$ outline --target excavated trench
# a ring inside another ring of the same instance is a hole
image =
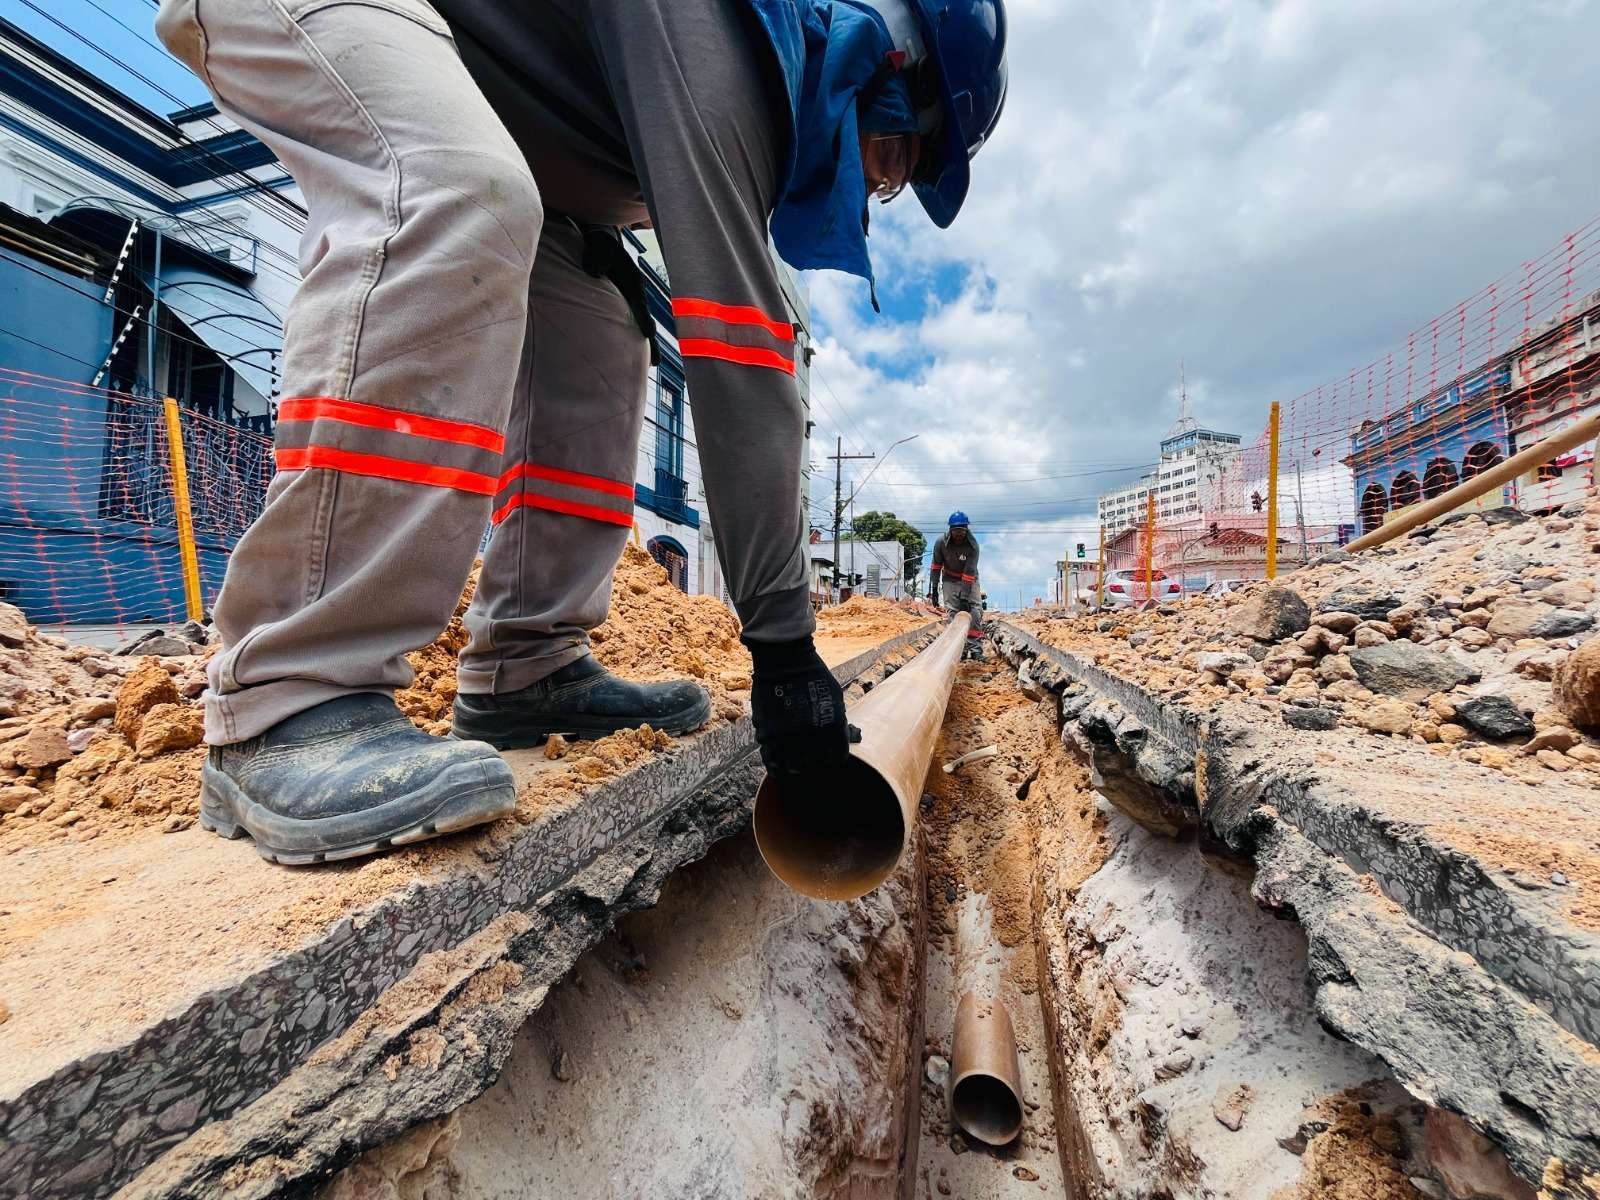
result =
[[[814,903],[787,890],[765,870],[748,833],[725,841],[669,881],[656,907],[628,917],[569,974],[522,1029],[500,1080],[480,1098],[362,1157],[322,1192],[328,1198],[657,1197],[1000,1198],[1355,1197],[1372,1200],[1445,1194],[1420,1163],[1423,1113],[1376,1058],[1323,1032],[1313,1013],[1303,932],[1258,907],[1239,863],[1202,853],[1191,834],[1163,820],[1173,798],[1143,781],[1130,758],[1061,729],[1060,697],[1020,686],[1016,670],[996,658],[961,666],[922,800],[918,836],[888,884],[850,904]],[[957,1005],[978,978],[983,1004],[1003,1006],[1016,1035],[1021,1133],[995,1147],[952,1124],[947,1102]],[[990,745],[997,750],[946,773],[943,764]]]

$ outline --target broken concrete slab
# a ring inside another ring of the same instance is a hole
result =
[[[1085,687],[1097,694],[1086,713],[1110,700],[1168,743],[1202,760],[1197,799],[1207,832],[1256,862],[1260,896],[1298,918],[1311,937],[1319,1016],[1337,1033],[1383,1058],[1415,1095],[1458,1112],[1500,1147],[1525,1179],[1539,1180],[1554,1161],[1576,1179],[1600,1170],[1600,935],[1573,910],[1565,889],[1516,865],[1507,847],[1548,844],[1553,830],[1580,840],[1600,840],[1600,817],[1589,790],[1577,785],[1523,786],[1453,758],[1439,758],[1417,743],[1336,734],[1310,741],[1259,719],[1260,709],[1242,701],[1203,713],[1180,708],[1092,662],[996,621],[989,632],[1009,659],[1032,658],[1031,675],[1047,685]],[[1482,806],[1487,795],[1497,802],[1487,830]]]
[[[260,1157],[246,1147],[262,1133],[240,1126],[237,1147],[220,1133],[218,1123],[273,1095],[317,1095],[317,1118],[286,1121],[270,1135],[303,1180],[332,1169],[324,1155],[345,1158],[431,1115],[428,1098],[450,1092],[456,1106],[486,1085],[476,1066],[462,1065],[438,1091],[422,1088],[412,1102],[374,1083],[322,1075],[287,1084],[317,1047],[343,1036],[427,956],[461,946],[509,913],[530,916],[529,936],[504,953],[548,984],[632,902],[646,904],[664,875],[749,819],[746,806],[760,777],[748,720],[711,729],[595,788],[579,802],[546,813],[501,837],[471,837],[432,874],[396,873],[391,891],[316,928],[295,944],[232,944],[197,926],[214,950],[192,979],[149,970],[146,1003],[86,1027],[61,1013],[61,1030],[30,1033],[40,1052],[10,1055],[0,1070],[0,1197],[104,1196],[211,1122],[200,1158],[221,1168],[177,1167],[131,1195],[199,1195],[231,1168]],[[841,681],[861,678],[934,635],[930,627],[896,637],[834,668]],[[203,913],[212,910],[200,866],[167,878],[165,902]],[[369,1128],[340,1105],[384,1092],[384,1118]],[[214,867],[217,855],[236,851],[275,881],[286,877],[254,860],[251,850],[207,841],[201,853]],[[549,765],[536,750],[517,757],[514,766],[522,778]],[[487,1026],[470,1058],[481,1066],[496,1044]],[[104,924],[87,927],[65,943],[92,954],[82,940],[107,933]],[[174,882],[185,877],[197,887],[188,902]],[[596,870],[616,884],[584,883]],[[353,1048],[350,1063],[371,1065]],[[16,963],[0,965],[0,985]],[[299,888],[316,876],[294,876]]]

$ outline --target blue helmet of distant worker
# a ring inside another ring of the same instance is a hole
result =
[[[1003,0],[856,0],[879,12],[897,46],[907,49],[905,71],[924,136],[921,153],[912,178],[912,188],[932,221],[941,229],[951,225],[963,204],[970,184],[970,162],[995,129],[1004,106],[1008,83],[1005,55],[1007,19]],[[907,29],[898,18],[901,3],[915,15],[917,29]]]
[[[970,524],[968,517],[963,511],[958,510],[951,513],[948,522],[949,527],[953,528],[960,527],[967,528]]]

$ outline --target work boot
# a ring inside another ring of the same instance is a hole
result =
[[[237,744],[212,747],[202,772],[201,826],[231,840],[248,832],[263,857],[289,866],[362,856],[395,845],[412,843],[510,815],[517,797],[510,768],[488,745],[431,737],[414,727],[387,694],[359,693],[330,700],[284,720],[259,736]]]
[[[478,739],[502,750],[538,745],[555,733],[578,739],[598,738],[620,730],[645,725],[674,736],[703,726],[711,716],[710,696],[700,687],[687,681],[636,683],[613,676],[591,655],[587,655],[525,688],[502,694],[458,694],[454,706],[453,737]]]

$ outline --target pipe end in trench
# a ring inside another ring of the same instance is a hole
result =
[[[838,772],[789,778],[767,776],[757,794],[751,823],[758,848],[769,869],[788,887],[813,899],[839,901],[856,899],[874,890],[892,874],[904,851],[909,832],[901,803],[884,776],[863,760],[853,755]]]

